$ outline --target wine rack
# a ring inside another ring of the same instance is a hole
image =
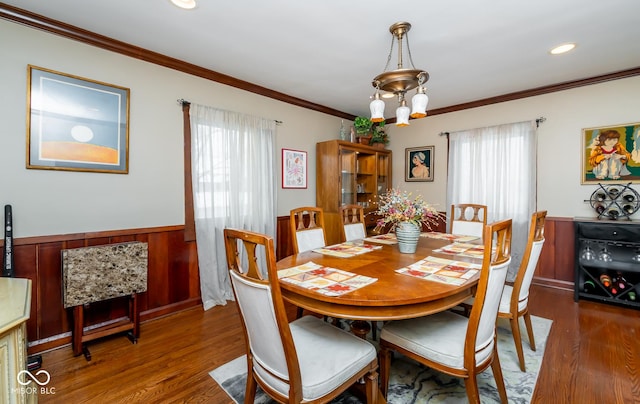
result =
[[[603,185],[599,183],[597,188],[592,194],[589,200],[584,202],[589,202],[592,208],[596,211],[598,219],[605,218],[616,220],[620,218],[628,218],[640,209],[640,194],[634,189],[630,187],[631,183],[624,185]]]
[[[611,221],[605,222],[592,219],[575,220],[575,273],[574,300],[577,301],[582,298],[640,308],[640,222],[631,220],[615,222]]]

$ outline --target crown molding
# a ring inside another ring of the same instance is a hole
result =
[[[356,116],[351,114],[282,93],[174,58],[123,42],[71,25],[18,8],[0,2],[0,18],[107,50],[213,81],[290,104],[349,120],[354,120]],[[429,110],[427,115],[431,116],[448,113],[509,101],[581,87],[640,75],[640,67],[634,68],[593,77],[576,80],[520,91],[441,108]],[[395,118],[387,119],[387,123],[395,122]]]

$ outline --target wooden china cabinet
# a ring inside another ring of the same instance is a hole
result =
[[[341,206],[349,204],[356,204],[364,207],[366,227],[369,234],[375,228],[377,204],[378,197],[392,187],[392,174],[391,169],[392,151],[340,140],[333,140],[317,143],[316,150],[316,205],[323,209],[328,244],[335,244],[340,242],[340,231],[341,221],[339,210]]]

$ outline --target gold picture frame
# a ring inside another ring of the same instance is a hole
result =
[[[27,115],[27,168],[34,169],[98,172],[128,174],[129,146],[129,89],[30,65],[28,70]]]
[[[434,160],[434,152],[435,146],[423,146],[421,147],[405,148],[405,182],[433,182],[434,180],[433,164]]]
[[[640,123],[631,123],[582,129],[581,184],[615,184],[640,183]]]

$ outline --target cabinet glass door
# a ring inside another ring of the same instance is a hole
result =
[[[365,209],[365,210],[369,208],[375,195],[376,183],[375,185],[376,173],[376,162],[374,154],[359,152],[357,155],[357,176],[356,181],[357,199],[357,203]]]
[[[377,193],[378,197],[383,194],[390,188],[390,179],[388,178],[389,170],[389,155],[377,154]]]
[[[357,155],[355,151],[341,148],[340,151],[341,175],[340,194],[340,206],[351,204],[355,204],[357,193],[356,184],[357,166],[356,168]]]

